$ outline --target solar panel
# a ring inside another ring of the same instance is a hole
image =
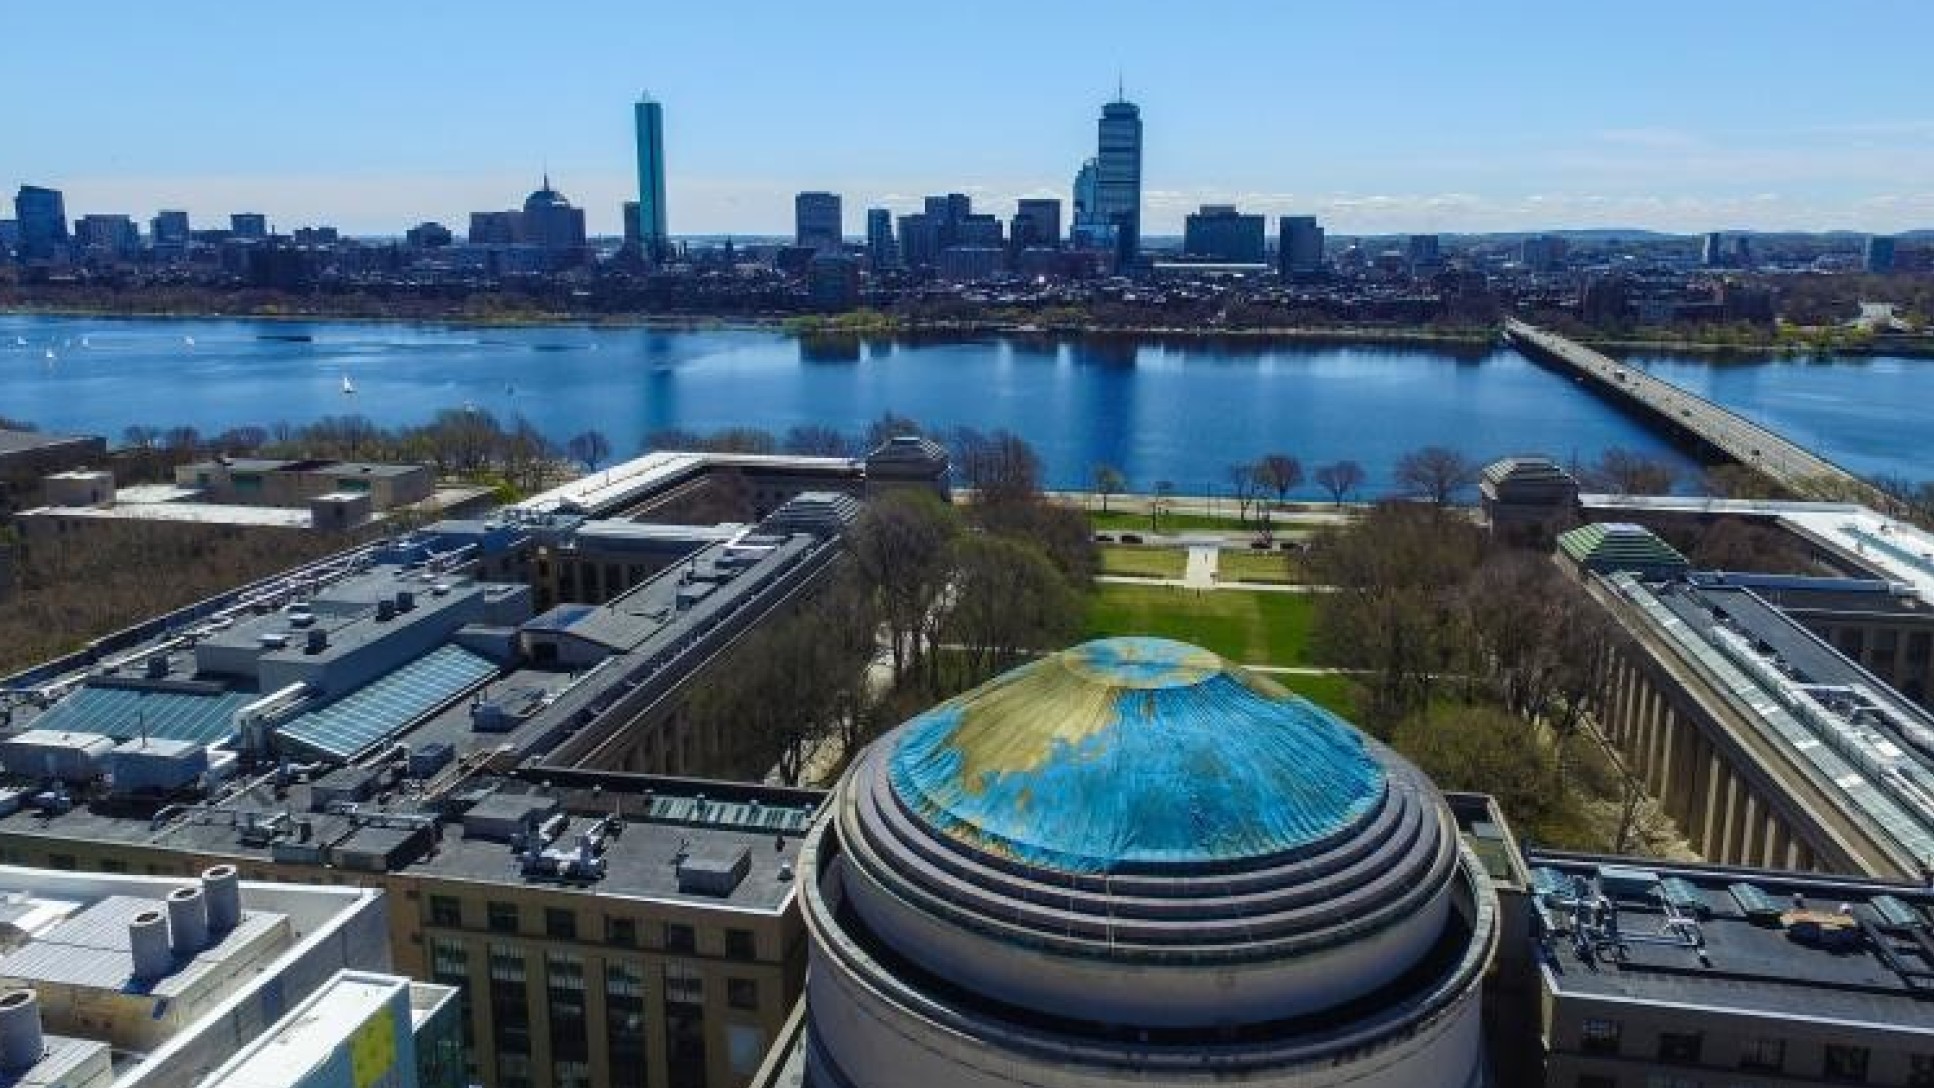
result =
[[[404,731],[420,717],[498,671],[492,662],[457,646],[444,646],[387,674],[327,706],[297,716],[274,731],[283,744],[346,762]]]
[[[97,733],[125,741],[142,735],[211,745],[227,739],[233,731],[233,713],[258,697],[244,693],[204,694],[83,686],[46,710],[33,723],[36,728],[55,731]]]

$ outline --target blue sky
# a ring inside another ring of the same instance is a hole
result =
[[[332,0],[328,3],[67,0],[7,5],[0,186],[32,181],[66,189],[70,213],[185,207],[205,221],[239,209],[267,211],[281,229],[326,221],[360,233],[394,232],[428,217],[460,227],[468,210],[516,205],[547,165],[558,188],[587,210],[593,232],[614,232],[633,183],[629,103],[645,88],[665,104],[670,221],[673,233],[789,231],[792,193],[812,187],[844,192],[849,233],[871,203],[906,209],[925,192],[964,191],[1003,216],[1020,195],[1062,195],[1094,140],[1094,117],[1121,72],[1146,121],[1146,230],[1172,233],[1195,204],[1232,201],[1269,214],[1313,210],[1338,233],[1638,226],[1669,230],[1827,228],[1885,231],[1934,226],[1934,93],[1916,59],[1934,37],[1934,4],[1925,0],[1520,2],[1083,1],[949,3],[779,2]]]

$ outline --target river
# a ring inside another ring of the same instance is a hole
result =
[[[380,323],[0,317],[0,415],[30,421],[47,430],[120,436],[130,424],[195,427],[203,432],[354,413],[388,426],[424,422],[440,409],[474,407],[507,419],[521,414],[558,441],[595,426],[626,456],[655,430],[753,426],[775,431],[815,422],[855,433],[889,410],[934,427],[1009,428],[1037,446],[1054,486],[1082,487],[1098,462],[1118,466],[1137,490],[1166,479],[1184,492],[1225,492],[1226,466],[1280,450],[1312,465],[1348,457],[1366,466],[1371,494],[1387,490],[1391,466],[1404,451],[1432,443],[1452,446],[1477,459],[1530,451],[1587,463],[1608,447],[1632,448],[1694,470],[1687,457],[1601,400],[1506,349],[1050,340],[989,338],[939,343],[869,342],[852,351],[814,351],[781,333],[743,329],[684,331],[558,327],[505,329]],[[1934,363],[1904,359],[1712,361],[1660,357],[1632,361],[1806,442],[1855,472],[1934,477],[1924,451],[1934,397]]]

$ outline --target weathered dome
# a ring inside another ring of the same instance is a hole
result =
[[[1207,650],[1160,638],[1120,638],[1087,643],[1026,666],[912,720],[900,731],[888,764],[892,788],[912,813],[958,843],[1023,863],[1074,873],[1210,871],[1304,850],[1363,820],[1381,798],[1387,779],[1359,733],[1327,712],[1228,665]]]

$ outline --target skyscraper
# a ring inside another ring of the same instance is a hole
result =
[[[1710,232],[1705,236],[1701,256],[1702,264],[1708,267],[1719,267],[1723,265],[1725,260],[1723,251],[1724,237],[1720,232]]]
[[[1869,238],[1866,245],[1865,258],[1865,270],[1873,274],[1885,274],[1893,271],[1896,257],[1896,243],[1893,237],[1876,235]]]
[[[638,179],[638,195],[635,231],[644,254],[654,260],[661,259],[668,248],[663,140],[662,107],[646,94],[634,105],[634,115]]]
[[[191,230],[189,215],[185,210],[161,210],[151,219],[151,232],[154,246],[184,246],[189,243]]]
[[[1203,205],[1198,212],[1187,216],[1185,224],[1184,255],[1212,261],[1239,263],[1261,263],[1264,259],[1265,220],[1262,215],[1240,213],[1234,205]]]
[[[897,257],[891,212],[885,208],[872,208],[867,211],[867,230],[866,234],[867,254],[873,269],[877,271],[894,267],[897,263]]]
[[[1115,232],[1117,253],[1133,256],[1139,253],[1139,219],[1141,200],[1143,130],[1138,108],[1120,96],[1116,100],[1105,105],[1098,123],[1098,152],[1096,160],[1096,216],[1099,222]]]
[[[843,244],[843,217],[841,197],[834,192],[799,192],[795,199],[795,245],[823,252],[839,250]]]
[[[230,216],[233,237],[244,239],[262,239],[268,236],[267,216],[261,213],[235,213]]]
[[[1324,248],[1324,231],[1314,216],[1284,216],[1279,219],[1278,253],[1279,273],[1286,278],[1313,275],[1322,269]]]
[[[1073,185],[1073,209],[1072,240],[1078,245],[1089,246],[1098,245],[1104,234],[1097,210],[1097,177],[1098,167],[1095,159],[1091,158],[1084,162],[1076,174]]]
[[[63,195],[59,190],[23,185],[18,191],[14,201],[19,235],[17,250],[21,260],[54,258],[64,252],[69,238]]]
[[[1019,201],[1010,234],[1011,241],[1016,248],[1037,247],[1058,247],[1061,240],[1061,202],[1054,198],[1024,198]]]

